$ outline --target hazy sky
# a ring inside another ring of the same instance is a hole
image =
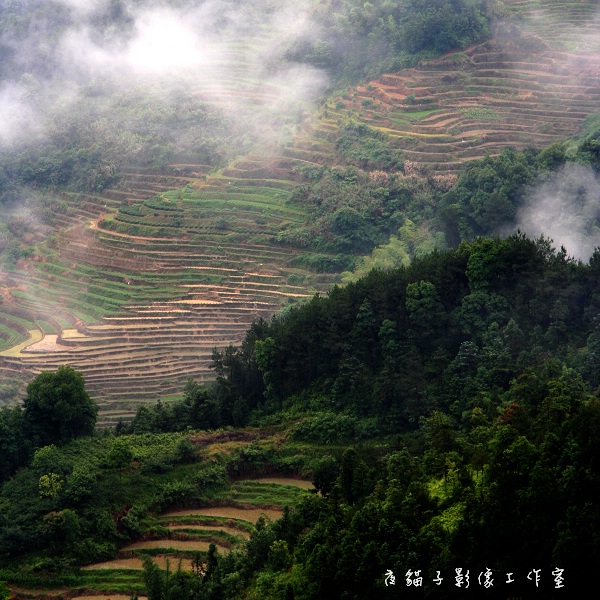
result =
[[[563,167],[531,192],[518,215],[518,227],[531,238],[543,235],[552,239],[556,248],[565,247],[569,255],[584,261],[588,260],[596,247],[600,246],[600,229],[598,225],[600,218],[600,181],[591,168],[574,164]]]
[[[97,97],[98,105],[105,103],[110,111],[110,97],[114,92],[132,85],[147,82],[149,86],[168,86],[170,82],[187,80],[202,100],[208,100],[234,116],[246,112],[260,95],[260,106],[275,113],[298,111],[300,105],[304,110],[319,97],[328,81],[324,72],[309,66],[290,63],[285,58],[285,51],[298,36],[311,36],[318,30],[318,25],[307,20],[304,0],[256,1],[241,2],[221,0],[167,2],[122,0],[25,0],[20,8],[39,7],[33,18],[4,28],[0,43],[5,60],[0,83],[0,142],[13,142],[46,126],[49,113],[69,109],[92,84],[102,88],[102,95]]]

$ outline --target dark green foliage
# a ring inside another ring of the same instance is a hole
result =
[[[265,470],[269,463],[273,453],[259,445],[257,441],[253,441],[235,454],[233,460],[229,461],[227,467],[228,475],[236,479],[255,476]]]
[[[231,423],[258,407],[264,412],[274,412],[293,395],[300,408],[305,390],[318,390],[323,407],[328,404],[343,414],[323,411],[298,423],[292,433],[294,439],[313,442],[341,443],[374,437],[378,431],[399,432],[417,429],[422,416],[430,419],[434,409],[451,415],[462,427],[476,413],[491,420],[505,393],[504,420],[529,429],[528,419],[534,418],[541,437],[573,410],[564,397],[571,398],[588,383],[553,371],[546,380],[554,383],[538,391],[534,401],[523,395],[528,375],[549,364],[537,347],[550,344],[560,361],[576,366],[581,362],[572,358],[579,352],[593,360],[593,348],[585,349],[593,312],[592,304],[597,282],[594,269],[571,261],[564,253],[554,252],[545,240],[531,241],[517,234],[505,240],[478,240],[455,251],[415,260],[411,266],[388,273],[372,272],[368,277],[343,289],[334,288],[327,298],[317,297],[267,324],[261,321],[251,330],[241,350],[230,349],[214,355],[218,381],[211,393],[190,384],[189,392],[204,397],[203,404],[215,406],[222,423]],[[461,448],[441,447],[437,442],[430,449],[436,459],[427,463],[432,473],[444,472],[445,456]],[[264,459],[244,455],[239,469],[252,471]],[[588,366],[584,375],[594,382],[595,373]],[[196,423],[182,418],[181,427]]]
[[[270,546],[268,555],[267,564],[268,568],[274,571],[283,571],[288,569],[292,563],[292,558],[290,555],[288,546],[286,540],[276,540]]]
[[[592,134],[581,142],[576,152],[568,157],[564,144],[557,143],[543,150],[528,149],[518,152],[508,148],[498,157],[467,163],[456,184],[449,192],[441,193],[432,182],[383,173],[369,174],[351,167],[312,171],[306,174],[307,181],[295,189],[290,200],[310,209],[309,224],[289,229],[279,234],[280,241],[321,251],[350,253],[371,251],[376,245],[384,243],[411,219],[418,223],[442,230],[450,245],[458,245],[461,240],[471,240],[479,235],[490,235],[515,227],[517,214],[532,188],[543,183],[552,171],[566,164],[587,163],[598,169],[598,161],[590,155],[588,147],[596,134]],[[336,144],[340,162],[354,162],[366,169],[374,168],[377,161],[370,163],[368,159],[353,160],[363,153],[361,144],[367,139],[387,147],[387,152],[394,153],[392,145],[383,134],[361,124],[347,124],[341,128]]]
[[[146,534],[150,527],[149,514],[208,497],[229,485],[223,465],[188,465],[196,458],[194,449],[187,438],[178,434],[117,437],[108,436],[78,439],[60,446],[46,446],[36,451],[29,467],[22,469],[2,485],[0,500],[3,510],[0,516],[0,554],[17,558],[34,552],[41,556],[64,558],[83,564],[115,558],[117,544],[123,545],[127,540]],[[144,468],[148,461],[155,464],[162,461],[165,465],[162,469]]]
[[[0,600],[7,600],[11,597],[11,593],[8,589],[3,582],[0,581]]]
[[[584,164],[588,164],[594,168],[597,173],[600,169],[600,128],[597,122],[598,117],[595,114],[595,120],[588,119],[594,126],[588,125],[589,134],[584,138],[579,148],[577,159]]]
[[[521,151],[506,149],[497,157],[466,164],[456,185],[442,196],[439,211],[435,219],[451,245],[458,245],[461,240],[471,240],[477,236],[493,235],[508,228],[514,228],[518,210],[523,204],[527,195],[534,186],[543,184],[549,175],[564,165],[579,163],[587,164],[597,171],[600,165],[600,155],[596,155],[592,149],[599,134],[596,131],[582,140],[573,154],[567,155],[564,143],[556,143],[540,151],[532,148]]]
[[[307,167],[292,200],[311,209],[310,223],[281,233],[280,241],[316,250],[296,258],[297,264],[322,272],[339,269],[353,255],[387,241],[410,216],[421,225],[434,218],[456,250],[415,259],[410,266],[387,273],[374,271],[364,279],[252,327],[241,347],[214,351],[215,385],[209,390],[189,381],[181,401],[140,408],[130,429],[140,437],[70,440],[93,431],[94,408],[83,415],[52,388],[76,389],[43,378],[31,388],[25,408],[0,411],[0,476],[4,481],[0,498],[0,559],[34,555],[32,562],[44,578],[57,581],[57,568],[107,559],[130,538],[147,535],[150,513],[206,501],[229,484],[228,477],[257,476],[278,466],[311,465],[317,491],[273,524],[260,520],[245,551],[221,556],[211,544],[203,577],[197,559],[194,573],[183,573],[175,564],[165,573],[146,560],[144,575],[148,598],[259,598],[395,598],[408,570],[423,569],[426,597],[462,597],[452,586],[453,568],[488,565],[500,574],[517,570],[522,582],[509,591],[517,597],[533,597],[522,569],[566,567],[569,594],[577,598],[578,569],[592,571],[600,562],[600,411],[597,390],[600,379],[600,336],[597,323],[600,255],[594,255],[587,267],[552,249],[546,240],[531,241],[518,234],[505,240],[476,238],[512,224],[529,186],[542,182],[547,172],[573,160],[599,168],[598,134],[591,129],[572,158],[561,143],[540,151],[510,152],[467,165],[456,187],[443,195],[427,182],[392,174],[403,165],[391,139],[365,125],[345,124],[336,140],[338,168]],[[134,89],[120,98],[113,119],[96,139],[86,119],[4,159],[0,171],[0,194],[7,199],[19,183],[98,190],[114,181],[124,162],[156,167],[186,156],[218,164],[228,151],[222,118],[206,107],[191,108],[187,92],[175,103],[189,108],[183,113],[166,110],[163,127],[153,129],[155,107]],[[416,60],[405,53],[462,47],[486,36],[488,15],[485,3],[424,1],[365,3],[343,1],[313,4],[323,30],[291,51],[296,57],[349,78]],[[243,425],[270,420],[278,424],[294,418],[276,444],[291,444],[287,455],[255,441],[202,465],[202,453],[186,436],[157,436],[149,434]],[[111,227],[143,228],[143,208],[129,205]],[[126,149],[102,145],[129,120],[136,128]],[[167,212],[177,227],[180,210],[156,199],[145,202],[147,209]],[[174,134],[200,124],[204,135],[176,147]],[[110,3],[116,15],[97,14],[109,32],[120,20],[117,3]],[[383,578],[389,568],[397,575],[397,588],[385,588]],[[441,589],[430,583],[438,568],[446,579]],[[32,250],[16,246],[11,251],[15,259]],[[545,587],[538,597],[553,598],[554,591]],[[63,9],[53,18],[68,21]]]
[[[338,475],[339,469],[337,462],[334,457],[327,455],[318,462],[314,468],[313,484],[315,488],[322,496],[327,497],[332,492]]]
[[[173,565],[168,567],[166,571],[163,571],[157,567],[150,557],[146,556],[144,559],[144,565],[143,576],[148,598],[148,600],[169,600],[173,599],[192,600],[205,596],[199,596],[202,584],[202,579],[198,573],[190,573],[182,569],[181,564],[174,560]]]
[[[89,465],[76,465],[70,475],[67,476],[63,494],[68,504],[75,507],[83,505],[91,499],[96,490],[97,478],[96,474]]]
[[[105,459],[105,465],[110,469],[121,470],[129,467],[133,459],[133,453],[128,444],[121,439],[115,439]]]
[[[175,452],[175,460],[180,463],[189,463],[194,461],[196,454],[195,448],[191,441],[187,438],[182,438],[178,443]]]
[[[367,169],[390,169],[401,170],[403,167],[399,151],[392,149],[388,136],[363,124],[350,123],[340,128],[336,143],[336,147],[342,156],[358,166]]]
[[[501,571],[514,571],[533,557],[549,572],[558,562],[575,570],[575,560],[567,557],[575,551],[579,569],[598,553],[598,539],[585,530],[569,503],[574,502],[592,523],[600,512],[589,491],[597,485],[595,471],[576,468],[573,460],[583,461],[572,428],[587,410],[589,425],[576,434],[589,445],[595,421],[588,383],[572,366],[580,364],[573,356],[585,350],[592,313],[590,292],[598,287],[594,267],[575,263],[563,253],[553,251],[545,240],[531,241],[518,234],[505,240],[478,240],[455,251],[414,261],[410,267],[384,274],[378,272],[274,319],[262,334],[272,349],[268,383],[279,398],[302,397],[302,390],[310,389],[331,398],[331,402],[359,414],[378,415],[383,430],[398,432],[416,430],[411,449],[395,452],[379,465],[354,449],[315,463],[315,482],[332,507],[345,506],[346,513],[334,518],[325,510],[294,552],[293,595],[300,598],[344,597],[345,591],[361,589],[361,597],[380,596],[382,575],[390,568],[402,574],[410,568],[442,569],[448,578],[456,564],[485,563]],[[294,437],[327,443],[349,439],[349,432],[332,437],[326,422],[352,422],[343,416],[308,419],[295,428]],[[253,568],[268,567],[272,536],[254,549]],[[553,361],[535,349],[553,339]],[[288,529],[279,536],[290,550],[298,544]],[[587,556],[569,544],[570,535],[582,540]],[[557,339],[557,324],[564,324]]]
[[[352,269],[354,265],[354,257],[347,255],[339,254],[333,257],[328,255],[320,254],[304,253],[295,257],[292,264],[318,273],[338,273],[345,270]]]
[[[330,0],[313,3],[311,11],[313,18],[321,26],[317,38],[313,35],[297,40],[288,53],[289,57],[327,70],[337,79],[342,81],[375,76],[384,71],[394,71],[415,63],[420,53],[443,52],[464,47],[486,38],[489,34],[490,6],[485,2],[463,0],[447,3],[440,0],[411,0],[404,2],[357,3],[350,0]]]
[[[489,19],[486,2],[477,2],[470,0],[461,0],[450,2],[446,2],[442,0],[411,0],[408,4],[408,18],[403,28],[404,42],[408,50],[413,53],[430,49],[439,52],[446,52],[453,49],[464,48],[473,43],[486,38],[489,34]]]
[[[293,191],[289,201],[309,209],[309,222],[303,226],[289,229],[280,233],[278,239],[282,242],[309,248],[318,252],[336,253],[335,261],[339,263],[339,255],[370,252],[375,246],[388,242],[390,235],[397,234],[407,218],[420,222],[433,216],[432,207],[439,193],[423,179],[401,177],[380,171],[376,178],[352,165],[344,168],[337,167],[321,171],[321,175],[312,177]],[[374,168],[391,167],[397,163],[398,157],[383,135],[363,125],[348,125],[339,141],[341,162],[353,162],[368,167],[371,159],[366,155],[355,161],[343,157],[351,155],[362,156],[361,143],[365,140],[374,140],[386,148],[391,157]]]
[[[40,531],[46,542],[54,552],[70,553],[70,549],[74,543],[80,537],[80,529],[79,520],[75,512],[69,509],[60,511],[47,513],[43,518]]]
[[[31,439],[25,434],[25,416],[23,410],[20,408],[11,409],[4,407],[0,411],[0,482],[7,478],[18,468],[25,465],[28,461],[33,447]]]
[[[292,439],[310,442],[321,442],[335,444],[376,437],[379,433],[375,419],[366,419],[360,420],[350,415],[320,412],[308,417],[292,430],[291,435]]]
[[[532,597],[526,576],[531,568],[542,568],[547,580],[538,597],[556,598],[549,574],[557,566],[566,570],[568,588],[578,594],[578,574],[592,569],[600,557],[600,506],[600,414],[595,366],[596,299],[599,291],[596,255],[586,266],[551,248],[548,242],[515,235],[505,239],[478,239],[451,251],[415,259],[410,266],[385,273],[374,271],[365,278],[252,327],[242,347],[214,353],[219,382],[209,391],[189,382],[181,405],[162,405],[146,412],[147,427],[183,427],[211,405],[220,419],[234,419],[234,406],[242,404],[250,418],[293,415],[286,441],[295,453],[312,453],[302,464],[310,465],[318,494],[308,495],[274,524],[260,520],[244,551],[221,556],[212,548],[206,577],[145,567],[148,596],[188,598],[394,598],[383,583],[386,571],[393,570],[399,586],[408,570],[422,569],[425,596],[447,598],[461,596],[451,585],[438,588],[432,581],[439,569],[446,583],[454,580],[456,564],[471,569],[472,581],[486,566],[501,575],[512,571],[518,578],[514,590],[523,597]],[[3,485],[0,552],[22,555],[44,539],[46,557],[87,561],[109,556],[119,538],[145,534],[149,512],[193,504],[228,485],[228,478],[254,477],[286,462],[278,448],[255,440],[231,451],[225,463],[207,464],[186,475],[171,476],[175,469],[184,472],[196,452],[184,437],[146,435],[96,441],[90,455],[82,452],[81,441],[37,450],[32,464]],[[101,512],[98,495],[119,514],[116,525],[108,511]],[[157,452],[146,448],[143,444],[170,444]],[[116,460],[125,446],[131,448],[126,460]],[[144,413],[139,413],[134,426],[142,427]]]
[[[189,380],[184,389],[184,400],[167,404],[159,401],[155,406],[141,406],[138,410],[130,427],[121,427],[122,432],[143,433],[153,433],[182,431],[190,427],[197,429],[205,429],[214,428],[220,425],[219,406],[209,391],[191,380]],[[183,462],[185,452],[183,448],[180,458]]]
[[[77,437],[90,435],[94,432],[97,410],[95,403],[86,392],[82,375],[69,366],[62,366],[55,372],[44,372],[37,376],[27,387],[27,395],[24,402],[24,415],[25,427],[38,447],[54,443],[65,443]]]
[[[383,574],[391,567],[397,574],[421,566],[430,582],[438,568],[449,578],[456,564],[478,565],[481,561],[502,572],[515,571],[533,559],[548,573],[559,563],[578,573],[591,566],[598,553],[598,539],[577,515],[594,524],[600,513],[594,494],[598,479],[594,445],[597,406],[581,373],[568,366],[581,364],[572,357],[586,348],[588,328],[593,325],[589,292],[598,286],[594,267],[575,263],[563,253],[552,251],[545,240],[531,241],[519,235],[503,240],[479,240],[450,253],[416,261],[408,268],[369,277],[274,319],[263,335],[276,350],[277,366],[269,368],[270,383],[282,399],[310,388],[358,412],[380,414],[382,427],[400,431],[419,427],[415,437],[406,436],[413,448],[390,453],[381,464],[348,448],[338,460],[331,456],[315,464],[315,482],[331,508],[346,506],[336,517],[321,504],[317,523],[300,539],[291,534],[295,511],[286,517],[288,524],[277,536],[294,554],[294,575],[290,584],[295,598],[341,597],[360,589],[360,597],[380,597]],[[307,419],[293,434],[326,443],[334,441],[316,416],[311,430]],[[285,548],[263,533],[262,546],[253,547],[253,568],[272,565],[267,548]],[[536,345],[550,339],[560,320],[565,326],[553,345],[554,359],[537,352]],[[343,394],[335,391],[351,373],[360,374],[363,395],[355,395],[346,383]],[[388,400],[369,403],[368,397],[379,390],[384,377],[394,385]],[[396,369],[411,353],[419,357],[420,368]],[[519,572],[518,592],[526,594],[526,573]],[[416,387],[415,405],[406,404],[411,392],[409,381]],[[577,550],[571,540],[578,539],[586,550]],[[554,597],[548,586],[544,597]]]
[[[441,210],[441,218],[447,241],[453,245],[458,244],[461,239],[471,239],[478,235],[488,235],[497,231],[499,227],[509,225],[514,222],[517,209],[522,200],[527,184],[531,183],[540,166],[535,160],[536,152],[516,152],[512,150],[505,150],[497,159],[488,158],[466,166],[455,187],[443,196]]]

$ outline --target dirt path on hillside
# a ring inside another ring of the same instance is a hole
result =
[[[272,520],[277,520],[283,515],[283,511],[274,509],[247,509],[225,506],[219,507],[208,507],[201,509],[194,509],[171,512],[163,514],[162,517],[181,517],[189,515],[192,516],[210,516],[226,518],[233,518],[243,520],[254,524],[261,516],[265,516]]]
[[[255,483],[276,484],[285,485],[289,485],[309,490],[310,489],[314,489],[313,483],[311,481],[298,479],[294,478],[274,477],[266,477],[264,478],[252,479],[246,480]]]

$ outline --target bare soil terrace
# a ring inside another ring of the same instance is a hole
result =
[[[314,124],[314,129],[334,139],[338,124],[348,119],[364,123],[389,135],[395,146],[403,151],[406,172],[442,175],[458,171],[465,162],[497,154],[505,147],[544,146],[579,133],[586,117],[600,111],[600,11],[591,4],[568,2],[528,5],[524,10],[522,2],[507,2],[506,9],[519,14],[522,18],[518,25],[505,23],[499,25],[494,39],[461,52],[456,52],[395,74],[387,74],[364,85],[348,90],[345,99],[335,98],[325,106],[321,120]]]

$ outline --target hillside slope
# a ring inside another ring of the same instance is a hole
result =
[[[90,393],[99,402],[104,425],[132,415],[138,403],[180,393],[186,379],[209,380],[211,349],[240,342],[247,326],[259,316],[269,316],[288,303],[328,289],[337,276],[308,272],[296,259],[307,250],[280,245],[277,234],[306,220],[309,208],[286,203],[300,179],[298,166],[334,166],[346,160],[335,151],[340,126],[350,121],[366,124],[388,135],[392,146],[401,153],[406,176],[431,173],[450,186],[462,164],[510,146],[545,145],[578,133],[588,115],[600,111],[600,22],[596,5],[570,2],[539,5],[515,1],[506,3],[506,22],[497,26],[494,40],[394,73],[329,98],[317,117],[307,118],[300,108],[296,119],[278,124],[267,119],[272,106],[292,92],[288,83],[264,85],[249,59],[248,46],[258,46],[274,33],[267,28],[234,43],[224,53],[227,78],[196,90],[199,99],[215,102],[234,97],[255,127],[275,128],[249,153],[219,171],[202,164],[171,164],[160,170],[129,168],[118,185],[95,195],[62,192],[46,225],[37,225],[29,232],[31,250],[3,280],[0,313],[0,372],[10,392],[39,372],[68,363],[83,373]]]
[[[416,67],[382,77],[350,90],[327,103],[316,129],[335,128],[339,122],[352,119],[388,134],[404,155],[406,172],[445,174],[458,170],[464,162],[498,154],[503,147],[545,146],[578,133],[588,115],[598,112],[600,105],[600,12],[597,5],[568,2],[545,4],[516,2],[506,2],[507,19],[497,24],[493,38],[477,46],[420,64]]]

